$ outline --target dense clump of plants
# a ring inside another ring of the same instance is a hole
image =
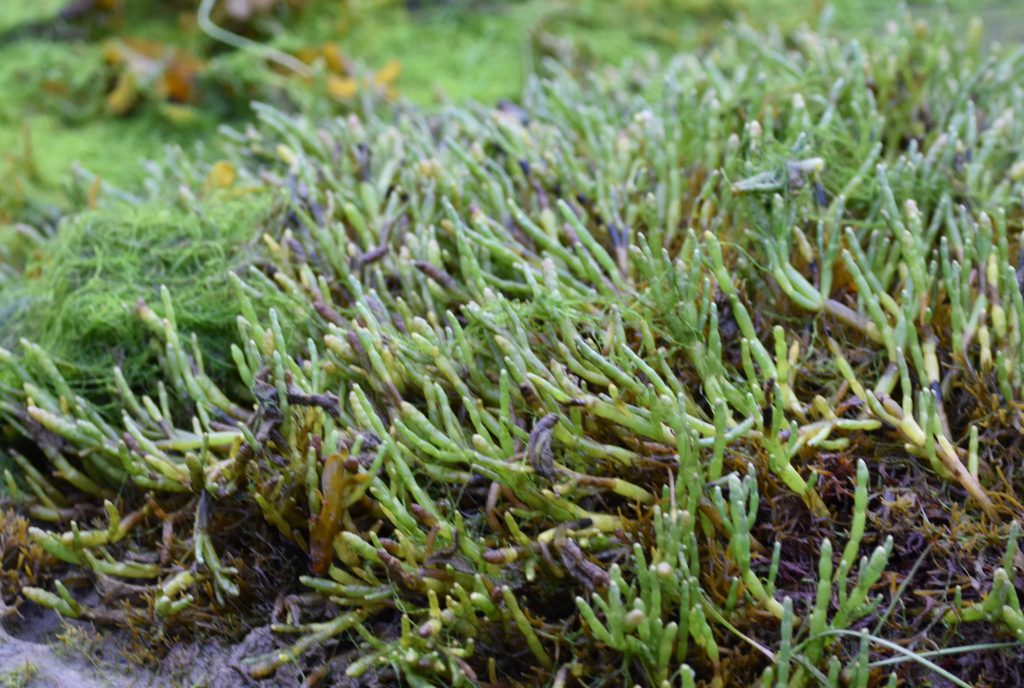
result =
[[[471,106],[431,115],[367,95],[351,117],[315,123],[260,107],[258,126],[229,132],[223,160],[165,167],[151,194],[200,220],[225,196],[272,201],[261,249],[206,298],[233,305],[234,344],[192,336],[176,286],[128,304],[156,347],[162,375],[130,381],[115,367],[107,389],[83,388],[28,339],[0,354],[12,383],[0,391],[11,447],[7,487],[36,525],[27,531],[39,575],[21,594],[64,615],[127,625],[153,637],[230,631],[271,621],[280,648],[244,663],[254,678],[298,662],[318,676],[419,685],[881,685],[1020,681],[1024,619],[1018,596],[1024,349],[1021,271],[1024,188],[1024,54],[982,55],[978,27],[963,35],[917,23],[859,45],[804,31],[783,39],[738,29],[708,52],[581,77],[560,73],[531,83],[519,105]],[[210,377],[210,358],[233,361],[233,374]],[[87,606],[70,580],[102,593]]]
[[[129,384],[138,385],[155,372],[156,354],[131,307],[139,298],[150,298],[160,283],[173,290],[185,330],[198,336],[204,349],[216,357],[211,372],[223,381],[222,373],[232,367],[228,356],[217,356],[234,340],[237,303],[232,299],[210,299],[211,293],[231,291],[230,271],[243,268],[255,258],[253,228],[264,219],[271,205],[268,198],[258,202],[221,198],[201,215],[170,203],[118,204],[101,210],[80,213],[62,225],[52,238],[41,233],[28,243],[31,256],[23,270],[29,274],[16,275],[4,286],[0,303],[0,346],[15,348],[19,338],[27,338],[45,348],[76,386],[96,403],[112,380],[112,366],[117,362]]]

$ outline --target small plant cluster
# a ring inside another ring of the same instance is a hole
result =
[[[1018,595],[1024,348],[1021,272],[1024,174],[1024,54],[985,56],[976,24],[967,33],[910,22],[862,45],[805,30],[784,38],[739,27],[707,53],[577,77],[558,70],[530,84],[520,105],[466,106],[429,114],[367,95],[350,117],[316,123],[259,106],[257,126],[226,132],[225,158],[212,165],[178,156],[153,173],[151,192],[198,216],[224,196],[274,198],[260,259],[228,276],[234,292],[208,295],[235,304],[237,340],[228,351],[211,351],[180,326],[171,289],[132,306],[156,346],[162,375],[131,385],[116,367],[108,389],[83,394],[46,350],[26,340],[1,358],[18,383],[0,390],[2,416],[17,435],[6,486],[32,520],[31,539],[80,582],[84,571],[103,595],[90,607],[59,577],[23,588],[24,596],[63,615],[131,625],[150,632],[209,629],[267,601],[280,648],[244,662],[253,678],[297,662],[313,673],[412,685],[858,686],[1011,681],[1020,673],[1024,620]],[[232,361],[236,373],[220,383],[207,373],[211,355]]]

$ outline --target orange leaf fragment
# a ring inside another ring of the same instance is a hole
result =
[[[138,99],[138,91],[134,77],[130,72],[123,72],[118,76],[117,81],[113,89],[106,97],[106,104],[108,111],[117,116],[123,116],[129,113],[137,103]]]
[[[347,77],[342,77],[335,75],[329,75],[327,79],[327,89],[329,94],[336,99],[348,99],[354,97],[358,90],[357,84],[355,79]]]
[[[221,160],[213,164],[207,176],[205,183],[206,187],[211,190],[229,188],[234,185],[237,176],[235,169],[231,163],[225,160]]]
[[[101,190],[101,180],[99,176],[96,176],[93,181],[88,192],[87,201],[87,207],[94,210],[97,206]]]
[[[330,71],[337,74],[343,74],[347,71],[341,51],[336,44],[328,43],[323,46],[322,52],[327,66]]]
[[[196,83],[196,76],[204,65],[203,61],[185,53],[175,52],[167,62],[161,80],[160,89],[165,97],[173,102],[182,103],[194,102],[197,98]]]
[[[401,63],[397,60],[391,60],[380,69],[376,74],[374,78],[377,85],[384,86],[392,85],[398,78],[401,72]]]

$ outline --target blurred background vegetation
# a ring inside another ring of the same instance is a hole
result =
[[[221,0],[207,1],[216,24],[314,66],[315,77],[298,74],[262,54],[234,48],[208,36],[197,21],[200,0],[12,0],[0,3],[0,173],[0,223],[57,213],[69,202],[66,188],[73,162],[113,185],[130,186],[138,176],[138,159],[158,156],[163,146],[213,138],[218,124],[244,120],[251,100],[265,100],[315,114],[343,111],[364,88],[384,88],[423,106],[470,98],[489,103],[517,96],[527,75],[550,57],[575,68],[685,50],[699,50],[740,15],[756,27],[776,26],[785,31],[806,23],[831,22],[837,32],[855,35],[876,31],[908,10],[925,19],[948,10],[956,21],[975,13],[984,18],[990,40],[1019,41],[1024,34],[1024,18],[1014,7],[1018,0],[926,0],[903,5],[884,0],[842,0],[827,8],[821,0]]]

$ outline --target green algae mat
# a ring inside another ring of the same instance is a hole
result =
[[[185,685],[650,686],[1018,685],[1024,670],[1018,480],[1024,407],[1024,49],[985,39],[981,22],[903,20],[856,39],[829,27],[766,31],[732,23],[697,49],[644,55],[607,68],[561,43],[513,99],[416,104],[397,96],[402,80],[389,65],[328,71],[333,53],[319,46],[309,82],[251,86],[280,99],[220,128],[195,151],[170,150],[124,185],[80,172],[57,194],[39,179],[14,206],[2,274],[4,338],[0,354],[0,451],[6,496],[0,524],[0,612],[10,622],[56,612],[72,628],[119,635],[124,662],[155,672],[146,682],[182,683],[167,667],[183,647],[234,641],[229,676],[190,677]],[[209,116],[199,104],[175,103],[164,89],[103,92],[103,108],[130,93],[139,123]],[[281,43],[272,59],[299,58],[301,49]],[[29,667],[2,677],[30,685]]]

